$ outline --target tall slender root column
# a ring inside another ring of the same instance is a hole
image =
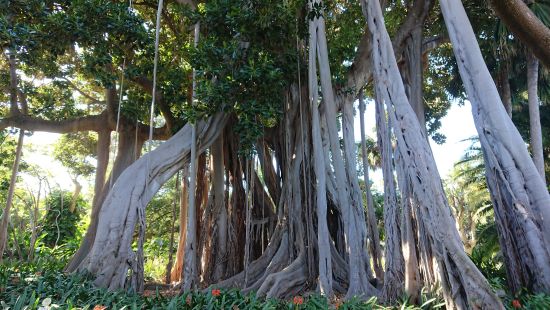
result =
[[[494,293],[486,280],[464,251],[460,237],[456,229],[449,229],[455,225],[443,188],[431,150],[427,141],[421,133],[421,128],[417,118],[408,101],[399,71],[390,39],[384,24],[384,20],[379,2],[362,0],[363,12],[367,19],[369,28],[372,35],[374,73],[376,92],[385,103],[390,123],[397,141],[397,151],[404,162],[406,177],[410,183],[412,192],[418,203],[420,216],[429,235],[439,267],[440,277],[447,308],[452,309],[465,309],[469,308],[490,309],[504,309],[502,303]]]
[[[196,190],[197,165],[196,160],[197,155],[196,152],[196,125],[193,123],[191,133],[191,143],[190,166],[189,200],[188,207],[186,244],[184,253],[185,259],[182,280],[183,278],[182,291],[187,291],[194,288],[197,283],[198,271],[198,264],[197,259],[198,255],[197,248],[197,236],[196,217],[197,217],[195,196]],[[200,29],[200,24],[196,22],[194,29],[194,43],[196,48],[198,44]],[[196,72],[193,68],[193,73],[192,100],[195,101],[196,77]]]
[[[321,134],[320,117],[318,106],[318,86],[316,60],[317,48],[317,32],[314,21],[309,21],[309,28],[310,33],[309,44],[308,83],[312,127],[311,129],[313,149],[314,164],[314,168],[316,179],[316,207],[318,226],[317,236],[318,240],[318,250],[319,278],[318,283],[321,294],[330,297],[333,295],[332,284],[332,262],[330,250],[330,235],[328,229],[327,218],[326,180],[325,161]]]
[[[364,218],[364,212],[360,201],[351,200],[346,188],[350,185],[346,175],[346,169],[341,150],[337,127],[336,110],[336,104],[332,86],[331,76],[328,58],[328,51],[324,18],[320,15],[312,21],[317,25],[309,31],[316,30],[317,36],[317,59],[319,63],[319,72],[327,127],[330,147],[336,180],[337,184],[346,184],[346,186],[337,186],[337,195],[340,208],[345,229],[346,241],[346,248],[349,258],[349,287],[346,297],[351,298],[357,296],[362,298],[375,295],[377,290],[370,284],[368,277],[370,268],[370,261],[366,247],[366,224]],[[315,2],[320,5],[320,0]]]

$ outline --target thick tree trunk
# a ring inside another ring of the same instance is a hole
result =
[[[65,268],[65,271],[72,272],[80,265],[82,261],[88,254],[93,244],[97,230],[99,212],[101,208],[101,204],[99,204],[100,197],[106,180],[106,173],[109,161],[110,131],[107,130],[98,132],[98,140],[96,148],[96,154],[97,162],[94,186],[94,197],[92,203],[92,209],[90,217],[90,223],[78,249]]]
[[[402,74],[408,99],[418,119],[424,134],[427,136],[426,127],[425,110],[423,96],[423,68],[422,57],[423,23],[420,23],[412,32],[410,37],[406,41],[406,46],[404,51],[405,67],[402,71]]]
[[[135,259],[131,250],[131,246],[139,208],[143,209],[161,186],[189,161],[190,155],[191,142],[189,138],[191,134],[191,126],[187,125],[170,139],[162,144],[155,150],[143,156],[123,172],[107,196],[99,214],[97,234],[90,252],[80,265],[78,270],[87,270],[96,276],[95,283],[100,286],[117,289],[125,286],[128,267],[128,263]],[[202,153],[215,139],[219,134],[225,123],[225,117],[218,115],[205,122],[197,123],[197,130],[201,143],[198,147],[198,154]]]
[[[464,251],[458,232],[454,228],[454,220],[450,211],[432,153],[427,140],[421,133],[420,125],[407,99],[403,84],[400,76],[389,36],[385,28],[383,16],[378,1],[368,1],[362,0],[363,12],[367,17],[369,28],[373,37],[373,58],[375,82],[377,94],[386,102],[387,112],[397,139],[397,150],[404,161],[406,166],[404,172],[411,185],[411,191],[418,202],[421,218],[424,222],[437,258],[444,295],[448,309],[484,308],[491,309],[503,309],[503,305],[493,292],[487,281],[468,257]]]
[[[539,106],[538,85],[539,62],[534,55],[528,52],[527,59],[527,73],[528,95],[529,114],[530,132],[530,142],[533,160],[534,164],[544,183],[546,183],[545,172],[542,137]]]
[[[394,152],[395,160],[395,166],[397,173],[401,199],[401,217],[400,221],[401,235],[401,249],[403,254],[404,264],[404,292],[409,297],[409,301],[417,304],[421,301],[420,296],[423,283],[435,283],[435,281],[421,278],[421,270],[431,270],[431,266],[426,264],[426,262],[420,259],[420,249],[424,246],[417,240],[415,226],[419,226],[419,219],[413,218],[413,210],[418,209],[418,205],[411,190],[411,185],[406,176],[406,168],[405,163],[399,152]]]
[[[355,224],[359,234],[361,249],[363,256],[363,261],[366,262],[366,269],[369,280],[373,278],[367,246],[367,232],[365,214],[365,209],[363,205],[362,193],[359,185],[357,173],[357,162],[356,158],[357,146],[355,142],[353,123],[354,123],[353,103],[346,103],[343,108],[342,122],[344,151],[348,185],[350,189],[352,205],[356,207],[352,208],[353,213],[353,217],[356,222]]]
[[[20,129],[14,162],[13,164],[9,187],[6,200],[6,204],[0,218],[0,263],[3,258],[3,253],[7,242],[9,221],[11,206],[12,208],[14,194],[22,151],[25,131]]]
[[[541,292],[550,292],[550,231],[550,197],[543,181],[528,153],[523,140],[504,109],[495,85],[485,64],[474,34],[461,2],[456,0],[441,0],[441,6],[461,75],[472,106],[472,112],[484,154],[487,180],[492,198],[502,251],[508,275],[509,287],[516,292],[525,287]]]

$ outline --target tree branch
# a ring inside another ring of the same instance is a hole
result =
[[[534,14],[524,2],[523,0],[490,0],[491,5],[497,15],[511,32],[530,49],[535,56],[543,63],[545,67],[550,68],[550,29],[543,24]]]
[[[41,131],[55,133],[66,133],[82,131],[95,131],[104,130],[107,125],[108,129],[112,130],[108,124],[107,118],[107,114],[105,111],[98,115],[88,116],[59,121],[54,121],[36,118],[21,114],[2,119],[0,121],[0,131],[8,127],[14,127],[30,131]]]
[[[70,87],[77,91],[79,93],[84,97],[88,99],[94,103],[105,103],[105,101],[100,100],[85,92],[72,81],[64,77],[61,79],[68,83]]]
[[[423,41],[422,45],[422,53],[424,54],[428,53],[445,43],[449,43],[449,37],[445,35],[446,36],[440,35],[442,36],[438,36],[427,38]]]

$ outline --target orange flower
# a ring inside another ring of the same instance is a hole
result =
[[[212,296],[216,297],[220,295],[221,291],[218,289],[213,289],[212,292]]]
[[[303,304],[304,300],[303,297],[299,296],[295,296],[293,299],[293,304],[298,305],[299,305]]]
[[[104,310],[108,307],[101,305],[95,305],[93,309],[94,310]]]
[[[512,302],[512,304],[513,308],[514,308],[518,309],[522,307],[520,301],[516,299],[515,298]]]
[[[188,295],[186,298],[186,304],[190,306],[192,303],[192,299],[191,295]]]

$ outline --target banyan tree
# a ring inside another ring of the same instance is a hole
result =
[[[170,277],[184,290],[210,287],[235,288],[269,297],[285,297],[298,292],[315,291],[330,297],[335,294],[363,298],[374,296],[389,304],[406,294],[416,302],[422,288],[441,289],[448,309],[504,309],[484,276],[466,254],[430,148],[423,101],[423,77],[429,53],[442,44],[451,44],[466,95],[470,102],[486,165],[486,173],[510,286],[515,292],[525,286],[537,292],[550,292],[550,224],[550,195],[516,127],[508,116],[482,55],[461,0],[419,0],[399,2],[406,14],[388,30],[383,16],[393,1],[362,0],[354,5],[343,1],[216,0],[201,2],[179,0],[165,4],[146,0],[151,28],[156,23],[156,44],[147,44],[151,77],[127,73],[139,56],[121,50],[110,70],[120,70],[131,87],[140,87],[152,97],[151,119],[129,119],[127,110],[120,115],[124,84],[119,77],[106,90],[107,110],[75,120],[49,121],[26,115],[13,102],[10,116],[1,121],[2,128],[13,126],[28,130],[64,132],[92,130],[99,133],[98,150],[109,141],[111,131],[118,132],[118,151],[111,177],[105,177],[105,160],[98,159],[98,175],[91,224],[83,243],[66,270],[91,272],[97,285],[112,289],[129,288],[143,290],[143,237],[146,227],[145,208],[162,185],[177,174],[181,179],[180,235],[176,262]],[[364,132],[366,126],[376,126],[384,180],[383,247],[370,191]],[[162,74],[170,61],[178,61],[176,50],[161,45],[170,38],[186,53],[187,71]],[[360,31],[349,34],[346,53],[332,55],[330,47],[335,34],[354,23]],[[444,18],[438,26],[446,28],[439,37],[425,37],[425,26],[433,16]],[[176,76],[186,93],[171,104],[170,78]],[[376,106],[376,124],[364,124],[365,101]],[[156,147],[139,157],[145,140],[166,140]],[[360,137],[355,137],[355,104],[359,101]],[[154,128],[154,114],[158,112],[164,126]],[[127,13],[135,18],[139,3]],[[361,139],[361,158],[356,142]],[[171,31],[163,35],[164,23]],[[140,49],[140,41],[130,47]],[[136,35],[132,40],[144,40]]]

